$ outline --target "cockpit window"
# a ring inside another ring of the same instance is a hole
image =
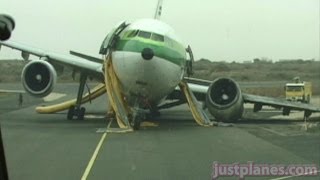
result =
[[[136,30],[135,30],[128,32],[127,37],[130,38],[135,37],[138,33],[140,31]]]
[[[150,32],[140,31],[139,30],[138,36],[141,37],[148,39],[151,37],[151,33]]]
[[[151,39],[157,41],[164,42],[164,36],[163,36],[159,34],[153,33],[151,37]]]
[[[130,38],[136,37],[137,36],[147,39],[149,39],[160,42],[164,42],[164,36],[156,33],[154,33],[138,30],[130,30],[132,31],[127,31],[125,37]]]

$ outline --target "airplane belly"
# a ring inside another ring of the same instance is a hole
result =
[[[145,60],[141,57],[141,53],[121,51],[114,51],[113,54],[113,63],[116,74],[122,86],[122,90],[125,95],[129,100],[131,104],[139,97],[145,98],[152,103],[156,103],[173,91],[180,81],[183,75],[184,68],[158,57],[154,57],[150,60]]]

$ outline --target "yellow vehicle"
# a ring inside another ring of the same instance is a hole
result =
[[[296,82],[294,83],[287,83],[285,87],[285,95],[287,100],[290,101],[300,101],[306,103],[310,103],[310,101],[312,94],[312,86],[311,82]]]

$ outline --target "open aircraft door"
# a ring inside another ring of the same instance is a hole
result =
[[[113,68],[112,59],[112,51],[114,50],[115,46],[118,41],[120,33],[129,25],[124,21],[116,26],[105,38],[102,43],[100,49],[99,54],[103,55],[104,61],[104,65],[105,87],[107,92],[108,98],[109,103],[118,123],[119,127],[125,131],[132,131],[132,125],[135,129],[139,129],[140,123],[135,116],[130,118],[131,111],[125,100],[125,99],[121,93],[121,86],[119,85],[119,81],[117,77]]]
[[[106,55],[110,52],[109,50],[113,48],[118,40],[119,36],[119,34],[130,24],[126,24],[126,22],[124,21],[122,21],[113,29],[112,30],[105,38],[102,43],[100,49],[99,54]]]
[[[186,68],[186,73],[188,77],[192,76],[194,74],[193,69],[192,67],[194,62],[194,58],[192,50],[189,44],[188,47],[187,46],[186,51],[189,55],[189,60],[186,61],[187,65],[186,63],[187,70]]]

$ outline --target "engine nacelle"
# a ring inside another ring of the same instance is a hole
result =
[[[243,113],[243,100],[240,87],[239,86],[235,81],[229,78],[219,78],[215,80],[214,80],[207,91],[206,104],[210,113],[214,116],[217,121],[229,122],[233,122],[241,118],[241,117]]]
[[[44,97],[51,93],[56,83],[57,77],[56,71],[55,70],[53,66],[49,63],[45,61],[41,60],[34,60],[27,64],[22,71],[21,79],[22,81],[23,86],[28,93],[34,96],[39,97]]]

